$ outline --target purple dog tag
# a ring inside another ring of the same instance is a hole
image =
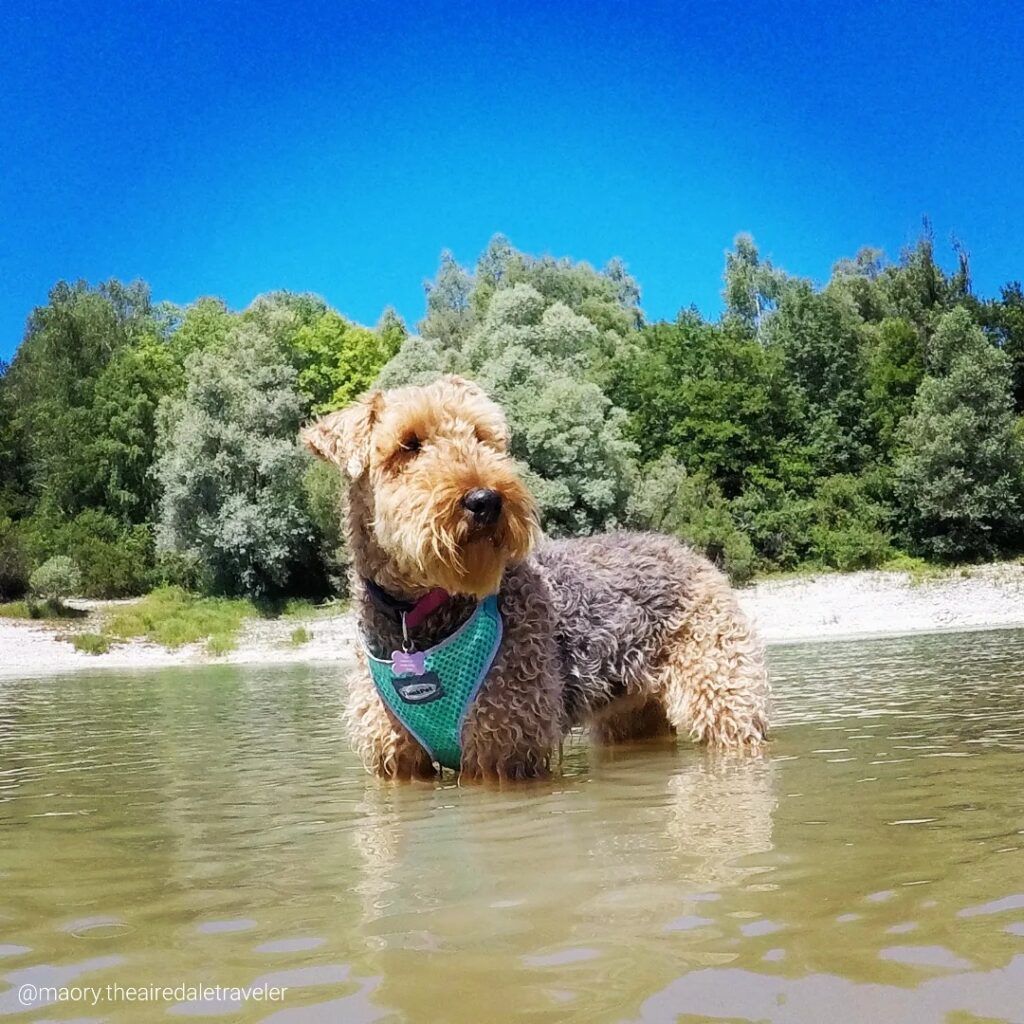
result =
[[[425,656],[424,652],[412,651],[414,652],[396,651],[392,655],[392,668],[396,675],[423,675],[425,671]]]

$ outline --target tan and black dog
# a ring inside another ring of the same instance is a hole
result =
[[[754,749],[766,738],[769,687],[760,646],[721,573],[703,557],[671,538],[654,534],[614,533],[573,540],[542,539],[534,503],[508,452],[508,430],[502,410],[473,383],[449,376],[429,385],[369,393],[352,406],[320,418],[303,431],[302,440],[315,454],[339,466],[349,478],[348,534],[354,565],[353,596],[366,646],[350,690],[348,718],[355,743],[366,764],[379,775],[398,778],[430,777],[438,759],[401,715],[402,707],[369,668],[385,665],[393,673],[438,647],[465,629],[483,602],[495,594],[503,631],[458,721],[458,768],[465,778],[521,779],[546,775],[553,750],[572,727],[587,726],[598,741],[612,743],[683,733],[717,748]],[[407,687],[409,701],[423,701],[443,689],[437,682]]]

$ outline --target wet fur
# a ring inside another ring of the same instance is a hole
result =
[[[382,655],[399,648],[400,627],[368,600],[361,578],[372,578],[391,593],[413,599],[440,585],[454,598],[420,627],[415,638],[420,650],[442,640],[470,616],[478,597],[498,591],[505,639],[464,725],[461,773],[464,778],[526,779],[547,775],[552,752],[570,729],[584,725],[600,743],[620,743],[684,733],[715,748],[754,749],[766,738],[769,689],[761,649],[722,574],[707,560],[675,540],[655,534],[615,533],[574,540],[542,541],[534,504],[507,452],[507,428],[501,411],[476,385],[450,376],[425,387],[372,393],[353,406],[321,418],[303,432],[303,441],[318,455],[339,465],[350,476],[348,531],[354,566],[353,595],[363,631]],[[347,717],[355,744],[366,766],[385,778],[425,778],[435,773],[429,757],[380,700],[360,652],[360,667],[351,681]],[[495,527],[477,532],[461,505],[461,495],[478,486],[500,491],[504,509]]]

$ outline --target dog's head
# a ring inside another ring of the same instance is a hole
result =
[[[313,453],[339,466],[351,479],[355,531],[365,531],[377,559],[385,559],[385,576],[409,588],[442,587],[452,593],[480,596],[496,592],[506,565],[525,559],[538,535],[536,508],[507,452],[508,430],[502,411],[478,386],[458,377],[446,377],[426,386],[371,392],[351,406],[323,416],[302,431],[302,440]]]

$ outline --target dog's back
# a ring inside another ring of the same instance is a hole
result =
[[[543,542],[533,555],[549,583],[563,670],[565,711],[569,725],[577,725],[612,702],[650,689],[665,641],[682,628],[696,599],[709,586],[727,588],[725,581],[708,561],[672,538],[656,534],[617,532],[589,537]]]

